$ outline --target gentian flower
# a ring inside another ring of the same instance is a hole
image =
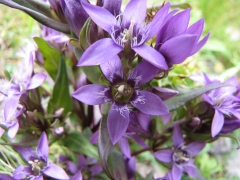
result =
[[[162,101],[158,96],[150,92],[143,90],[139,90],[138,88],[150,80],[159,72],[157,68],[146,61],[142,62],[132,70],[128,77],[124,77],[122,70],[121,62],[118,55],[116,59],[100,65],[105,76],[109,81],[111,85],[110,86],[106,86],[95,84],[88,85],[80,87],[79,89],[72,94],[73,97],[86,104],[93,105],[99,105],[108,102],[112,104],[109,112],[107,122],[108,130],[112,143],[115,144],[122,136],[125,133],[129,123],[129,117],[130,109],[132,106],[136,108],[140,111],[146,114],[153,115],[160,115],[168,113],[168,109],[167,108]]]
[[[62,180],[66,180],[70,178],[68,176],[63,169],[55,164],[48,161],[48,154],[49,150],[47,136],[45,132],[43,132],[39,140],[36,152],[31,148],[29,147],[25,147],[15,146],[14,149],[28,162],[29,166],[22,166],[17,167],[13,173],[13,178],[17,180],[25,179],[36,180],[43,180],[43,176],[48,176],[57,179]]]
[[[234,75],[234,77],[230,78],[224,82],[227,84],[234,85],[232,86],[224,87],[215,89],[208,92],[202,95],[202,98],[213,107],[215,111],[212,123],[211,130],[212,137],[215,137],[221,130],[224,124],[224,115],[228,117],[234,116],[238,119],[240,119],[239,106],[240,108],[240,100],[239,98],[234,96],[234,93],[238,90],[237,85],[237,79]],[[212,80],[204,73],[205,84],[207,85],[215,83],[220,83],[220,81],[218,80]]]
[[[203,39],[199,41],[203,30],[204,24],[204,20],[202,19],[193,24],[189,27],[188,27],[190,16],[190,9],[187,9],[175,15],[177,10],[174,10],[168,14],[164,20],[164,24],[161,29],[158,33],[156,40],[156,48],[164,57],[168,65],[168,68],[171,68],[174,64],[178,64],[183,62],[187,57],[191,56],[200,50],[204,46],[208,39],[210,34],[208,33]]]
[[[169,2],[162,8],[158,12],[150,23],[146,25],[144,21],[146,16],[146,0],[131,0],[127,5],[124,12],[115,17],[108,11],[103,8],[89,4],[84,0],[82,3],[83,7],[88,14],[95,23],[110,34],[112,38],[104,38],[98,41],[93,44],[84,52],[79,61],[78,66],[89,66],[98,65],[106,62],[106,59],[114,59],[118,53],[122,51],[125,47],[130,48],[150,63],[157,67],[161,69],[167,69],[167,65],[163,56],[153,48],[145,44],[145,42],[152,38],[159,31],[170,6]]]
[[[173,164],[172,170],[167,174],[167,177],[171,180],[180,180],[183,173],[183,172],[187,172],[188,175],[193,179],[196,175],[196,168],[195,166],[192,158],[194,157],[205,147],[206,143],[200,142],[193,142],[189,144],[185,147],[184,144],[184,140],[181,131],[180,127],[178,125],[174,127],[173,136],[173,138],[174,150],[170,150],[166,149],[164,150],[160,150],[154,153],[154,156],[160,161],[168,163],[172,162]]]

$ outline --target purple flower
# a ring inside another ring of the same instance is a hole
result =
[[[146,61],[142,62],[132,70],[128,77],[124,77],[122,72],[122,68],[120,59],[116,56],[115,60],[111,61],[107,63],[101,64],[102,71],[111,84],[110,86],[106,86],[95,84],[88,85],[81,87],[76,91],[72,95],[73,97],[86,104],[92,105],[96,105],[103,104],[109,102],[112,104],[109,112],[107,121],[108,131],[114,145],[122,136],[125,133],[129,123],[129,113],[131,108],[135,107],[140,111],[146,114],[153,115],[160,115],[168,113],[168,109],[167,108],[162,101],[158,96],[150,92],[143,90],[139,90],[139,87],[147,82],[153,78],[158,72],[158,68],[157,68]]]
[[[237,77],[233,77],[229,79],[224,82],[233,86],[224,87],[212,90],[205,94],[203,94],[202,98],[214,108],[215,110],[211,128],[212,137],[215,137],[221,130],[224,124],[224,115],[229,117],[234,116],[238,119],[240,119],[240,115],[239,110],[240,100],[239,98],[234,96],[234,94],[237,90]],[[208,76],[204,73],[205,85],[216,83],[220,83],[220,81],[216,80],[210,80]]]
[[[29,165],[29,166],[22,166],[17,167],[13,173],[13,178],[17,180],[25,179],[38,180],[43,180],[44,175],[61,180],[66,180],[70,178],[68,176],[63,169],[55,164],[48,161],[48,154],[49,150],[47,136],[45,132],[43,132],[39,140],[36,152],[31,148],[29,147],[23,147],[17,146],[13,148],[26,160]]]
[[[201,35],[203,30],[204,24],[204,20],[202,19],[198,21],[189,27],[188,26],[189,21],[190,17],[190,9],[187,9],[175,15],[174,15],[178,10],[174,10],[168,14],[164,20],[164,24],[159,32],[157,36],[156,43],[156,48],[165,58],[169,68],[173,65],[176,64],[182,63],[187,57],[191,56],[200,50],[207,41],[209,37],[209,33],[201,40],[199,41]]]
[[[189,144],[185,147],[184,144],[184,140],[179,126],[175,126],[174,129],[173,134],[173,138],[174,150],[164,149],[165,150],[160,150],[154,153],[154,156],[159,160],[163,162],[169,163],[172,162],[173,164],[172,170],[170,171],[168,175],[167,175],[170,180],[180,180],[183,173],[183,172],[187,172],[188,175],[192,178],[196,177],[196,168],[195,166],[192,158],[194,157],[205,147],[206,143],[200,142],[193,142]]]
[[[125,47],[129,47],[141,56],[146,60],[155,66],[161,69],[167,69],[167,65],[163,56],[153,48],[145,44],[145,42],[152,38],[160,29],[170,6],[169,2],[160,10],[158,12],[150,23],[146,25],[144,21],[146,16],[146,0],[131,0],[127,5],[124,12],[115,17],[108,11],[103,8],[89,4],[84,0],[82,3],[83,7],[95,23],[110,34],[112,38],[104,38],[96,42],[89,47],[84,53],[79,61],[78,66],[89,66],[98,65],[106,62],[110,59],[114,59],[120,51],[124,50]]]

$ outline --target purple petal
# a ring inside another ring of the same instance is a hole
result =
[[[133,18],[135,18],[136,23],[140,25],[143,23],[146,16],[147,0],[130,0],[130,1],[127,5],[123,13],[123,19],[124,23],[130,23]]]
[[[14,180],[10,175],[6,174],[0,174],[0,180]]]
[[[196,44],[197,42],[197,35],[190,35],[186,34],[188,35],[181,35],[173,38],[165,42],[161,47],[159,51],[165,57],[168,64],[170,66],[174,64],[179,64],[183,62],[189,55]]]
[[[137,120],[142,128],[144,129],[142,130],[149,131],[150,131],[150,125],[152,121],[152,120],[151,116],[140,112],[138,112],[137,114],[136,112],[137,118]]]
[[[98,139],[99,131],[98,129],[97,131],[93,133],[90,139],[90,143],[93,144],[97,144],[98,143]]]
[[[183,11],[172,17],[167,26],[162,39],[162,42],[164,42],[172,38],[181,34],[187,30],[185,29],[187,29],[190,17],[190,9],[187,9]]]
[[[214,117],[212,123],[211,129],[212,137],[215,137],[221,130],[223,126],[224,122],[224,117],[222,113],[215,109],[215,112]]]
[[[159,161],[166,162],[172,162],[173,161],[172,157],[173,155],[173,151],[171,150],[165,149],[167,150],[160,150],[154,153],[155,159],[156,157]]]
[[[188,34],[193,34],[198,35],[198,41],[202,33],[204,25],[204,19],[200,19],[200,20],[193,24],[187,29],[185,33]]]
[[[111,83],[113,79],[113,75],[116,73],[120,73],[122,70],[122,66],[120,58],[117,56],[115,56],[115,57],[109,60],[110,61],[105,61],[105,62],[100,64],[100,67],[103,73],[107,79],[108,79]]]
[[[157,87],[153,87],[153,91],[151,91],[162,99],[160,100],[166,101],[179,94],[179,92],[175,90],[166,88]]]
[[[19,92],[18,94],[14,94],[10,96],[7,97],[5,102],[4,109],[4,115],[5,121],[10,121],[14,116],[15,118],[16,110],[18,105],[19,99],[21,95]]]
[[[121,149],[123,154],[128,158],[131,158],[131,154],[129,144],[127,138],[123,137],[119,140],[119,145]]]
[[[54,178],[61,180],[64,180],[69,179],[69,178],[65,171],[60,167],[55,164],[51,163],[44,171],[43,169],[43,173],[48,176]]]
[[[200,142],[194,142],[190,143],[190,144],[186,146],[185,150],[192,156],[190,157],[195,157],[199,152],[200,154],[200,150],[201,152],[204,147],[205,147],[206,143]]]
[[[103,7],[113,14],[114,16],[115,14],[115,16],[120,14],[121,8],[122,0],[103,0]]]
[[[33,173],[30,166],[20,166],[16,168],[13,173],[13,178],[18,180],[21,179],[25,179],[26,176],[30,175],[34,174]]]
[[[73,97],[82,102],[89,105],[97,105],[105,103],[105,99],[106,97],[104,93],[108,87],[96,84],[89,84],[91,85],[86,85],[81,87],[72,94]]]
[[[107,124],[109,135],[112,142],[114,144],[123,136],[127,129],[129,122],[129,111],[127,105],[123,106],[121,106],[115,103],[111,107],[108,115]]]
[[[43,74],[35,74],[31,79],[30,83],[28,84],[27,89],[28,90],[34,89],[38,87],[44,82],[47,77],[47,75]]]
[[[152,21],[147,25],[147,29],[149,29],[149,33],[147,39],[144,41],[148,41],[150,39],[159,32],[163,24],[165,18],[168,12],[170,7],[170,3],[169,2],[165,4],[157,13],[154,17]]]
[[[194,164],[190,163],[189,163],[184,166],[184,167],[187,173],[191,178],[195,178],[196,176],[196,168]]]
[[[78,172],[78,167],[71,161],[67,161],[66,163],[68,170],[71,174],[74,174]]]
[[[133,101],[131,102],[133,105],[134,106],[142,112],[146,114],[153,115],[161,115],[169,113],[169,112],[167,108],[160,98],[156,95],[150,92],[143,90],[137,92],[137,98]]]
[[[40,158],[45,160],[45,162],[47,162],[49,150],[48,141],[47,136],[45,132],[44,131],[41,135],[41,136],[38,142],[37,151],[38,155]]]
[[[210,33],[208,33],[201,41],[197,43],[197,44],[193,49],[189,55],[190,56],[191,56],[196,53],[205,45],[208,40],[210,36]]]
[[[36,176],[32,179],[30,180],[44,180],[42,175],[37,175],[39,176]]]
[[[19,123],[17,122],[15,122],[10,128],[9,126],[8,132],[9,133],[7,133],[9,138],[13,139],[16,135],[18,131],[19,127]]]
[[[160,71],[159,68],[158,68],[151,64],[147,61],[143,61],[137,65],[132,71],[129,76],[128,79],[132,79],[133,78],[134,80],[134,77],[141,76],[140,82],[139,80],[138,83],[135,84],[136,87],[138,87],[153,79],[159,72]]]
[[[116,56],[123,48],[115,43],[111,38],[105,38],[100,40],[99,40],[93,44],[84,52],[79,61],[77,65],[78,66],[90,66],[99,65],[103,63],[107,62],[110,60],[115,59]]]
[[[145,143],[143,139],[141,139],[138,135],[134,134],[131,134],[133,135],[129,135],[134,139],[135,142],[136,140],[136,144],[137,143],[141,146],[145,148],[149,148],[149,146]]]
[[[203,99],[211,105],[213,105],[213,101],[211,100],[207,94],[203,94],[202,97]]]
[[[14,148],[23,158],[24,159],[28,162],[29,161],[35,161],[33,160],[38,159],[38,157],[35,152],[31,147],[26,147],[14,146]]]
[[[88,15],[82,6],[81,2],[77,0],[60,0],[61,8],[71,28],[74,32],[77,37],[79,36],[80,31],[82,28],[84,24],[89,16]]]
[[[102,173],[102,168],[100,164],[97,164],[93,165],[90,169],[91,175],[93,176],[99,174],[101,171]]]
[[[69,179],[72,180],[82,180],[82,175],[80,170],[79,172]]]
[[[181,168],[176,164],[174,162],[172,170],[172,174],[173,180],[181,180],[181,179],[183,172]]]
[[[138,46],[132,47],[133,50],[146,60],[150,63],[159,68],[163,70],[167,70],[168,68],[167,64],[166,63],[165,58],[157,51],[151,47],[147,45],[142,45]]]
[[[0,139],[5,131],[4,129],[0,127]]]
[[[240,120],[236,119],[238,120],[226,120],[224,123],[224,125],[221,131],[223,133],[229,133],[239,128],[240,128]]]
[[[86,158],[82,155],[79,155],[78,158],[78,165],[80,170],[88,168],[87,167],[87,162]]]
[[[110,12],[103,8],[98,6],[93,5],[89,3],[85,0],[83,2],[82,0],[82,5],[85,10],[94,22],[100,27],[106,31],[110,33],[113,26],[116,21],[116,19]]]
[[[133,178],[136,172],[136,161],[135,157],[131,157],[131,158],[126,160],[127,162],[126,163],[126,167],[127,173],[129,180],[133,180],[135,178]]]
[[[184,142],[183,136],[179,125],[177,125],[174,127],[173,134],[173,138],[174,148],[176,149],[182,146]]]
[[[165,114],[161,116],[162,118],[163,124],[165,125],[171,120],[172,116],[172,114],[170,113],[166,114]]]

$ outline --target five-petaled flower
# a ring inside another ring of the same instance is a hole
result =
[[[163,162],[169,163],[172,162],[173,164],[172,170],[166,175],[166,179],[169,180],[180,180],[183,173],[183,172],[187,172],[188,175],[193,178],[196,176],[196,168],[195,166],[192,158],[194,157],[205,147],[206,143],[202,142],[193,142],[189,144],[186,146],[184,146],[184,140],[179,125],[174,126],[173,137],[174,150],[164,149],[165,150],[160,150],[154,153],[154,156],[159,160]]]
[[[36,152],[30,147],[25,147],[15,146],[14,149],[26,160],[29,165],[27,166],[20,165],[22,166],[17,167],[13,173],[13,178],[17,180],[27,179],[34,180],[43,180],[43,176],[48,176],[57,179],[62,180],[66,180],[70,178],[68,176],[63,169],[55,164],[48,161],[48,157],[49,149],[48,143],[47,136],[45,132],[43,132],[39,140]]]
[[[108,62],[100,65],[103,72],[105,76],[109,81],[111,85],[110,86],[106,86],[94,84],[83,86],[73,93],[72,96],[82,102],[91,105],[96,105],[103,104],[107,102],[111,102],[112,104],[108,116],[107,124],[108,126],[108,131],[113,144],[115,144],[123,135],[126,131],[129,123],[129,113],[131,108],[135,107],[140,111],[146,114],[153,115],[161,115],[165,114],[169,112],[167,108],[162,101],[158,96],[148,91],[144,90],[140,90],[139,87],[152,79],[159,71],[156,67],[146,61],[142,62],[134,68],[127,78],[123,75],[121,62],[118,56],[113,60]]]

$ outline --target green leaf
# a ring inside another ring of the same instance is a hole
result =
[[[53,92],[48,104],[48,113],[53,113],[55,109],[56,110],[60,108],[64,108],[64,110],[63,114],[66,115],[72,110],[72,99],[69,92],[69,85],[66,67],[66,64],[64,59],[61,55],[60,62],[58,69],[59,69],[58,72],[55,82],[54,89],[53,87]]]
[[[92,22],[92,21],[89,17],[88,19],[85,23],[83,27],[80,32],[79,39],[80,44],[81,48],[83,51],[87,49],[90,45],[91,44],[90,41],[90,33]]]
[[[116,151],[111,152],[109,156],[109,168],[111,172],[112,173],[115,180],[126,180],[128,179],[125,165],[125,161],[124,161],[122,153],[119,152],[115,150]]]
[[[98,143],[98,151],[100,159],[100,162],[102,166],[103,170],[107,175],[110,179],[114,179],[109,169],[108,164],[108,157],[114,146],[113,145],[111,141],[108,133],[107,124],[107,116],[104,116],[100,124],[99,132]]]
[[[51,77],[52,77],[54,81],[56,78],[59,66],[60,54],[61,56],[60,52],[50,46],[46,41],[39,37],[34,37],[34,40],[38,46],[38,47],[44,58],[44,66],[47,71]]]
[[[99,84],[99,78],[100,78],[102,74],[101,73],[100,67],[98,66],[85,66],[83,67],[82,68],[83,71],[86,75],[88,80],[95,84]]]
[[[72,151],[79,154],[84,154],[84,155],[93,157],[99,159],[96,147],[90,143],[88,138],[87,138],[82,134],[80,133],[75,131],[65,136],[64,140],[63,138],[62,141],[63,145]]]
[[[65,24],[54,20],[44,15],[39,12],[35,11],[31,9],[20,5],[15,2],[8,0],[0,0],[0,3],[8,6],[12,8],[18,9],[23,11],[29,15],[34,19],[42,24],[59,31],[65,33],[70,34],[70,29],[68,24]]]
[[[169,111],[175,110],[176,109],[180,107],[185,105],[186,103],[187,102],[209,91],[214,89],[226,86],[231,86],[231,85],[224,83],[218,83],[216,84],[212,84],[199,88],[192,90],[189,91],[183,94],[181,94],[169,100],[164,102],[167,107],[168,107]]]

